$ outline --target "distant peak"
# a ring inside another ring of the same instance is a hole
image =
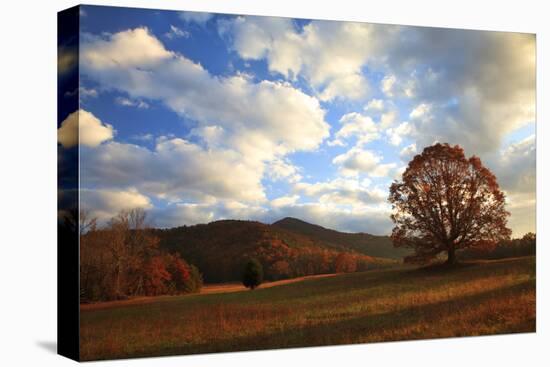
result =
[[[308,223],[304,221],[297,218],[291,217],[285,217],[273,223],[274,224],[280,224],[292,222],[304,223]]]

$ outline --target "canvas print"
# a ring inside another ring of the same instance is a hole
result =
[[[58,137],[60,252],[76,259],[70,277],[60,276],[77,292],[59,318],[75,318],[75,359],[90,360],[302,347],[531,332],[536,332],[535,271],[536,38],[534,34],[406,26],[354,22],[95,6],[82,6],[60,13]]]

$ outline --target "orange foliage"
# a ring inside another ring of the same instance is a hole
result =
[[[340,273],[342,273],[355,272],[357,268],[357,263],[356,259],[352,255],[345,253],[341,253],[336,257],[335,262],[335,272]]]
[[[493,248],[499,241],[510,238],[511,231],[507,227],[507,218],[509,214],[505,209],[505,197],[499,186],[493,173],[483,165],[478,157],[474,156],[467,159],[461,147],[438,143],[425,149],[410,162],[400,181],[391,184],[389,200],[392,204],[394,211],[392,218],[395,225],[391,235],[395,247],[409,247],[415,249],[415,254],[405,259],[410,262],[425,262],[435,258],[440,252],[446,252],[448,257],[447,263],[454,263],[456,259],[455,251],[466,248]]]

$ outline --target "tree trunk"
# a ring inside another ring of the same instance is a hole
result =
[[[446,262],[447,265],[452,265],[456,264],[456,261],[455,248],[452,244],[448,249],[448,258]]]

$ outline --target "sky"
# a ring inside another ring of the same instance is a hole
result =
[[[71,150],[79,146],[74,132],[79,126],[80,148],[80,205],[104,222],[120,211],[137,207],[146,209],[154,226],[167,227],[205,223],[221,219],[257,220],[268,223],[290,216],[342,231],[390,234],[392,226],[387,198],[389,185],[400,176],[413,156],[437,141],[461,145],[468,156],[476,155],[494,172],[507,197],[507,208],[511,213],[509,225],[516,237],[535,230],[535,35],[527,34],[265,17],[89,6],[80,6],[79,88],[63,92],[66,99],[79,98],[79,109],[64,115],[57,133],[60,149]]]

